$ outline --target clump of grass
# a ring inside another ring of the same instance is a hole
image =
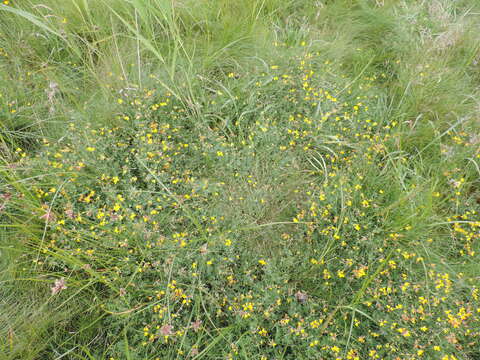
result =
[[[479,45],[472,32],[478,21],[464,3],[445,3],[321,2],[311,9],[296,2],[248,1],[241,8],[228,1],[172,3],[152,0],[127,2],[29,2],[1,8],[10,35],[1,46],[7,54],[0,66],[26,76],[2,93],[6,121],[2,131],[2,185],[0,192],[1,251],[10,257],[1,265],[5,312],[1,348],[8,358],[150,359],[211,358],[308,359],[413,358],[476,359],[479,333],[478,278],[479,200],[479,158],[475,61]],[[24,54],[12,52],[17,40],[29,51]],[[15,96],[15,88],[31,89],[24,98]],[[37,32],[46,42],[34,43],[30,32]],[[22,120],[26,126],[12,130]]]

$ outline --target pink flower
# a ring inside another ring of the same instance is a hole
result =
[[[5,193],[1,194],[0,193],[0,198],[5,199],[3,200],[8,201],[12,198],[12,194],[8,192]]]
[[[65,289],[67,289],[67,287],[65,284],[65,280],[63,277],[60,279],[55,280],[54,286],[52,286],[51,291],[52,291],[52,295],[55,295],[61,291]]]
[[[40,216],[40,219],[44,219],[47,222],[51,221],[55,221],[56,217],[56,216],[49,208],[44,215]]]
[[[69,209],[65,210],[65,212],[66,216],[70,219],[74,219],[75,216],[73,211],[72,209]]]
[[[173,327],[174,326],[166,324],[168,325],[163,325],[160,329],[160,334],[163,336],[168,336],[173,334],[172,329],[173,331]]]
[[[199,329],[202,323],[202,320],[196,320],[196,321],[191,323],[191,325],[194,331],[197,332]]]
[[[198,348],[194,347],[193,347],[190,352],[190,356],[192,357],[196,357],[194,356],[198,355],[199,351]]]

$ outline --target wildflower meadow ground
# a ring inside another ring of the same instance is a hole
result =
[[[480,96],[480,42],[478,36],[480,8],[476,1],[332,1],[226,0],[204,1],[122,0],[8,1],[0,5],[0,270],[0,359],[152,359],[276,359],[405,359],[480,360]]]

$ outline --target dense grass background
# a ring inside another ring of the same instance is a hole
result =
[[[6,359],[369,359],[478,359],[480,330],[479,279],[480,196],[479,99],[480,69],[480,4],[476,1],[366,1],[191,0],[27,1],[4,1],[0,13],[0,354]]]

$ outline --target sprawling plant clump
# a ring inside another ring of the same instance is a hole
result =
[[[10,359],[379,359],[477,359],[480,339],[479,268],[480,217],[478,113],[475,40],[468,31],[475,22],[461,6],[451,10],[438,1],[428,5],[335,2],[308,7],[251,1],[237,21],[224,1],[199,6],[191,13],[184,7],[152,0],[113,5],[101,2],[94,5],[111,16],[109,25],[99,12],[90,12],[87,1],[48,7],[4,3],[0,12],[23,19],[15,28],[10,18],[0,19],[30,52],[14,54],[7,39],[0,43],[0,70],[18,69],[32,63],[38,66],[0,94],[2,123],[0,134],[1,177],[0,210],[3,291],[0,350]],[[263,46],[252,40],[249,33],[213,32],[228,23],[264,34]],[[21,30],[33,27],[44,31],[35,36],[52,37],[49,44],[34,44]],[[50,50],[47,66],[36,64]],[[45,11],[56,12],[56,17],[41,17]],[[215,5],[225,17],[216,18]],[[7,72],[0,81],[9,84]],[[466,61],[456,64],[455,55]]]

